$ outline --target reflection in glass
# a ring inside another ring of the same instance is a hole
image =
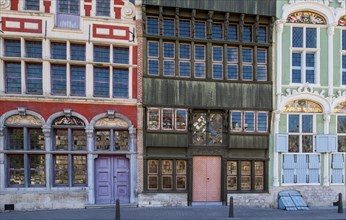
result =
[[[25,181],[24,172],[24,156],[22,155],[11,155],[8,157],[9,161],[9,184],[12,185],[24,185]]]
[[[185,110],[180,109],[176,110],[176,124],[175,122],[176,129],[181,130],[185,130],[187,125],[186,120],[187,122],[187,111]]]
[[[169,160],[162,160],[162,173],[165,174],[172,174],[173,170],[173,161]]]
[[[299,152],[299,135],[289,135],[289,145],[288,152]]]
[[[160,126],[159,121],[159,109],[149,109],[148,112],[148,129],[159,129]]]
[[[177,176],[176,179],[176,187],[178,190],[182,190],[186,189],[186,176]]]
[[[241,164],[241,175],[251,175],[251,162],[249,161],[242,161]]]
[[[158,172],[158,161],[156,160],[148,160],[148,173],[151,174],[157,174]]]
[[[338,152],[346,152],[346,136],[338,136]]]
[[[30,147],[31,150],[44,150],[44,135],[41,129],[29,129]]]
[[[313,136],[311,135],[303,135],[302,138],[302,152],[313,152]]]
[[[85,185],[86,183],[87,164],[86,155],[74,155],[73,158],[73,185]]]
[[[73,130],[73,150],[86,150],[86,134],[84,130]]]
[[[232,131],[236,131],[238,132],[242,131],[242,123],[241,112],[232,112],[231,117],[232,123],[231,121],[232,125]]]
[[[255,164],[255,175],[263,175],[263,169],[264,171],[263,166],[263,162],[256,161]]]
[[[313,119],[312,115],[303,115],[302,118],[302,132],[305,133],[309,133],[313,132]]]
[[[96,149],[99,150],[110,150],[110,131],[96,131],[95,135]]]
[[[24,135],[23,128],[10,128],[8,129],[9,137],[9,149],[14,150],[23,150],[24,148]]]
[[[158,188],[158,177],[156,176],[148,176],[148,189],[151,190],[157,190]]]
[[[227,179],[227,190],[237,190],[237,176],[228,176]]]
[[[223,121],[222,116],[221,114],[211,113],[210,116],[209,128],[210,136],[209,144],[222,144],[222,131]]]
[[[121,150],[125,151],[129,150],[128,139],[129,139],[129,135],[128,131],[115,131],[115,135],[116,147],[117,150]]]
[[[68,150],[68,130],[66,129],[58,129],[56,130],[55,141],[55,150]]]
[[[242,176],[241,179],[241,190],[251,190],[251,176]]]
[[[172,176],[163,176],[162,179],[162,189],[168,190],[166,189],[172,189],[173,187]]]
[[[235,161],[228,161],[227,164],[227,175],[237,175],[237,162]]]
[[[30,184],[33,185],[44,185],[45,183],[45,156],[43,155],[31,155],[29,156],[30,164]]]
[[[255,179],[255,190],[262,190],[264,189],[263,178],[262,176],[256,176]]]
[[[299,124],[299,115],[289,115],[289,132],[299,133],[298,132],[300,131]]]
[[[346,134],[346,116],[338,116],[337,119],[337,133],[342,133]]]
[[[173,129],[173,110],[171,109],[163,109],[162,112],[162,129],[166,129],[169,130]]]
[[[179,174],[186,174],[186,161],[181,160],[177,160],[176,163],[176,173]]]
[[[192,138],[193,140],[193,144],[206,144],[206,113],[195,113],[193,116],[192,121],[192,125],[193,133]]]
[[[55,184],[58,185],[68,185],[68,156],[66,155],[56,155],[55,158]]]

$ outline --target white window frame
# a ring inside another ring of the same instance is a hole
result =
[[[217,80],[223,80],[224,78],[224,67],[223,63],[224,59],[224,47],[222,46],[212,46],[212,55],[211,53],[212,57],[212,79]],[[221,73],[221,78],[214,78],[214,65],[221,65],[222,68]],[[221,60],[219,61],[215,61],[214,58],[214,54],[213,52],[214,48],[221,48]]]
[[[161,114],[160,118],[161,116],[160,122],[161,120],[161,126],[162,130],[174,130],[175,125],[174,120],[175,119],[174,116],[174,112],[175,112],[173,108],[161,108]],[[170,110],[171,112],[172,128],[164,128],[163,124],[164,120],[163,118],[164,116],[164,110]]]
[[[177,53],[179,53],[178,58],[179,65],[178,69],[179,69],[178,73],[178,77],[189,78],[191,78],[192,73],[191,58],[191,44],[183,43],[179,43],[179,49],[178,47],[179,52]],[[180,71],[180,63],[189,63],[190,65],[190,71],[189,76],[182,76]],[[180,45],[188,45],[190,49],[190,52],[188,60],[187,58],[181,58],[180,53]]]
[[[187,109],[183,109],[177,108],[179,109],[174,109],[174,129],[178,131],[186,131],[188,126],[187,121],[188,117],[188,113]],[[186,113],[185,124],[185,126],[186,124],[185,129],[181,129],[177,128],[176,124],[177,116],[177,111],[180,110],[187,112]]]
[[[342,57],[343,55],[346,56],[346,47],[343,51],[342,45],[342,41],[343,33],[344,30],[346,32],[346,28],[341,28],[340,31],[340,46],[341,44],[340,53],[340,64],[341,68],[340,73],[340,87],[343,87],[343,89],[346,89],[346,83],[344,86],[342,83],[342,78],[343,72],[346,72],[346,67],[344,70],[342,67]],[[345,35],[346,38],[346,33]]]
[[[163,67],[163,76],[168,77],[175,77],[176,72],[175,69],[175,58],[176,56],[175,51],[175,47],[176,47],[175,43],[165,42],[164,41],[162,49],[163,53],[163,59],[162,63]],[[165,65],[165,61],[172,62],[173,62],[173,75],[165,75],[165,69],[166,69]],[[164,50],[165,45],[173,45],[173,57],[165,57]]]
[[[159,108],[148,108],[147,111],[147,121],[146,125],[147,123],[146,128],[149,130],[160,130],[161,128],[161,109]],[[159,115],[158,116],[158,125],[156,129],[152,128],[149,127],[149,111],[152,110],[157,110]]]

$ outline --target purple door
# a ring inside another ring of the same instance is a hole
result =
[[[129,203],[129,162],[126,157],[108,156],[101,156],[95,160],[95,170],[96,204],[110,204],[114,203],[118,197],[121,203]]]

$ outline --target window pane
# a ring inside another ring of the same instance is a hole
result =
[[[306,82],[313,83],[315,83],[315,54],[306,53]]]
[[[289,115],[289,128],[288,132],[291,132],[296,133],[300,132],[300,128],[299,115]]]
[[[260,65],[262,66],[258,66],[257,69],[257,80],[262,81],[268,80],[267,79],[267,66]]]
[[[262,63],[260,64],[264,63],[267,63],[267,50],[263,49],[258,49],[257,52],[257,63]]]
[[[299,152],[299,135],[289,135],[289,141],[288,152]]]
[[[72,97],[73,96],[85,96],[85,67],[79,66],[71,66],[71,88],[70,88]]]
[[[28,10],[34,10],[38,11],[39,9],[40,3],[39,5],[40,1],[38,0],[25,0],[25,9]]]
[[[173,129],[173,110],[171,109],[163,109],[162,112],[162,129],[169,130]]]
[[[302,115],[302,132],[305,133],[312,133],[313,131],[313,116],[311,115]]]
[[[180,44],[179,47],[179,58],[182,59],[190,59],[190,45],[188,44]]]
[[[337,119],[337,133],[341,133],[346,134],[346,116],[338,116]]]
[[[317,37],[317,33],[316,28],[306,28],[306,47],[309,48],[316,48],[317,46],[316,47]]]
[[[74,60],[85,61],[85,53],[86,53],[85,49],[85,45],[77,44],[71,44],[70,48],[70,52],[71,60]]]
[[[179,76],[184,77],[189,77],[191,72],[191,68],[190,64],[192,63],[189,62],[179,62]]]
[[[180,175],[176,177],[176,186],[177,190],[182,190],[186,189],[186,176],[180,176]]]
[[[170,19],[166,18],[163,21],[163,35],[166,36],[174,36],[175,25],[174,19]]]
[[[100,68],[94,67],[94,96],[97,97],[109,97],[110,95],[110,79],[109,68]]]
[[[57,129],[55,133],[55,150],[68,150],[68,130],[66,129]]]
[[[338,136],[338,152],[346,152],[346,136]]]
[[[42,129],[28,129],[29,135],[29,141],[30,145],[29,149],[34,150],[44,150],[45,148],[45,144],[44,135],[42,131]]]
[[[68,0],[69,2],[69,10],[70,14],[78,15],[79,13],[79,4],[80,0]]]
[[[252,26],[244,26],[243,31],[243,41],[246,42],[252,42]]]
[[[301,78],[301,53],[292,53],[292,82],[295,83],[301,83],[302,79]]]
[[[233,62],[237,63],[238,61],[238,48],[233,47],[235,48],[228,47],[230,48],[227,48],[227,61],[229,62]]]
[[[45,156],[43,155],[31,155],[29,156],[30,166],[30,185],[44,185],[45,183]]]
[[[51,68],[51,83],[52,81],[51,89],[52,95],[66,95],[66,87],[67,83],[66,74],[66,66],[58,65],[52,65]]]
[[[253,78],[253,66],[247,66],[243,65],[243,69],[242,78],[244,80],[252,80]]]
[[[86,134],[84,130],[73,130],[73,150],[86,150]]]
[[[55,155],[55,176],[54,184],[57,185],[68,185],[69,181],[68,168],[68,156],[66,155]]]
[[[303,28],[299,27],[293,27],[292,30],[293,31],[292,36],[292,46],[295,47],[303,47]]]
[[[158,35],[158,18],[150,17],[148,17],[147,20],[147,30],[148,34]]]
[[[248,49],[244,48],[242,51],[243,55],[242,53],[243,62],[252,63],[252,59],[253,55],[252,53],[252,49]]]
[[[268,124],[267,113],[262,112],[258,112],[257,119],[257,130],[260,132],[267,132],[268,130]]]
[[[173,189],[173,185],[172,176],[163,175],[162,178],[162,189],[165,190],[171,190]]]
[[[64,43],[51,43],[51,58],[53,59],[57,59],[66,60],[66,44]]]
[[[215,40],[222,40],[223,38],[223,31],[222,24],[213,23],[212,26],[212,39]]]
[[[87,182],[86,175],[87,177],[87,162],[86,155],[74,155],[73,158],[73,185],[85,185]]]
[[[107,0],[97,0],[96,3],[96,15],[99,16],[110,16],[110,2]]]
[[[342,85],[346,85],[346,55],[342,55]]]
[[[227,190],[237,190],[237,176],[228,176],[227,179]]]
[[[6,84],[6,93],[17,93],[15,94],[21,93],[21,64],[19,63],[11,63],[5,62],[5,66]]]
[[[151,190],[157,190],[158,188],[158,176],[156,176],[148,175],[148,189]]]
[[[94,46],[94,61],[97,62],[105,62],[109,63],[110,61],[109,54],[110,56],[110,48],[108,46],[104,47],[105,46]]]
[[[259,27],[258,32],[258,43],[266,43],[267,41],[267,31],[266,27]]]
[[[26,85],[27,93],[30,94],[42,94],[42,64],[38,64],[30,63],[32,64],[27,63],[26,66]]]
[[[302,152],[313,152],[313,135],[303,135],[302,138]]]
[[[196,45],[195,48],[195,59],[198,60],[205,60],[205,46],[201,45]]]
[[[242,117],[241,112],[232,112],[231,115],[231,121],[232,127],[232,131],[236,131],[238,132],[242,131]]]
[[[175,50],[175,45],[171,43],[164,43],[163,54],[164,52],[164,58],[174,58]]]
[[[127,131],[115,131],[114,136],[115,134],[115,140],[116,148],[117,150],[128,151],[129,149],[129,132]]]
[[[162,160],[162,174],[172,174],[173,172],[173,161],[171,160]]]
[[[110,131],[106,130],[108,131],[96,131],[95,134],[95,140],[96,150],[110,150],[111,142]]]
[[[205,76],[205,63],[195,63],[195,77],[198,78],[204,78]]]
[[[149,109],[148,112],[148,129],[155,129],[155,130],[160,128],[160,124],[159,121],[160,117],[160,113],[159,109]]]
[[[179,174],[186,174],[186,161],[182,160],[177,160],[176,163],[176,173]]]
[[[223,77],[223,68],[222,64],[213,64],[213,79],[222,79]]]
[[[192,137],[192,143],[195,144],[206,144],[206,113],[195,113],[193,114],[192,123],[192,128],[193,132]]]
[[[158,161],[156,160],[148,160],[148,174],[158,174]]]
[[[8,157],[9,161],[9,184],[12,185],[23,185],[25,184],[24,167],[24,156],[22,155],[11,155]]]
[[[223,59],[223,48],[221,47],[213,47],[213,61],[222,61]]]
[[[237,41],[238,39],[238,26],[235,24],[231,24],[230,26],[229,24],[228,31],[228,40],[233,41]]]
[[[21,47],[20,40],[5,40],[4,42],[5,48],[4,53],[6,57],[21,57]]]
[[[244,127],[245,131],[249,132],[253,132],[255,128],[254,113],[255,112],[246,112],[244,113],[245,121]]]
[[[227,78],[233,80],[237,80],[238,78],[238,65],[228,65],[227,68],[228,68],[227,71],[228,73]]]
[[[197,22],[199,21],[195,22],[195,38],[201,39],[205,39],[206,31],[206,27],[205,22]]]
[[[129,64],[129,48],[114,47],[113,50],[113,63],[128,64]]]
[[[342,50],[346,50],[346,30],[342,30]]]
[[[210,114],[209,129],[209,133],[210,131],[209,138],[209,144],[211,145],[218,144],[222,144],[222,139],[223,123],[222,114],[212,113]]]
[[[175,115],[176,119],[175,123],[176,129],[181,130],[186,130],[187,128],[187,110],[177,109]]]
[[[188,20],[180,20],[179,23],[179,37],[185,37],[190,38],[191,32],[190,21]]]
[[[158,57],[159,46],[158,42],[148,42],[148,56],[151,57]]]
[[[148,60],[148,74],[151,75],[159,75],[159,74],[158,70],[159,66],[158,60]]]
[[[31,58],[42,58],[42,43],[37,41],[27,41],[25,42],[26,48],[26,57]]]
[[[129,98],[128,97],[129,75],[127,69],[113,69],[113,97]]]
[[[8,140],[8,149],[11,150],[24,150],[24,132],[23,128],[8,128],[9,139]]]

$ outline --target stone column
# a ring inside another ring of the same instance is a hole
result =
[[[46,186],[49,190],[53,185],[53,158],[51,153],[47,153],[45,155],[45,160],[46,182]],[[45,145],[45,150],[48,152],[49,152],[53,150],[51,134],[51,127],[47,125],[43,125],[42,130],[44,135]]]
[[[323,168],[321,166],[321,169],[323,169],[323,185],[325,186],[329,186],[330,185],[329,170],[330,172],[329,166],[330,168],[330,160],[329,162],[330,153],[322,153],[321,156],[321,161],[322,159],[324,160],[324,164]],[[323,119],[324,117],[324,134],[329,134],[329,126],[331,115],[331,113],[327,112],[329,113],[325,113]]]
[[[281,105],[280,104],[279,99],[280,101],[281,93],[282,75],[282,35],[285,22],[284,20],[279,20],[275,22],[276,26],[276,35],[277,40],[276,61],[276,85],[277,103],[277,106]],[[277,109],[278,110],[279,110],[278,106]]]
[[[136,143],[136,130],[133,126],[129,128],[129,138],[130,164],[130,203],[133,204],[137,203],[137,162]]]
[[[87,159],[87,167],[88,187],[88,203],[91,204],[95,204],[95,185],[94,180],[95,182],[94,173],[94,156],[92,152],[94,151],[93,136],[94,138],[94,129],[92,128],[86,128],[87,140],[87,152],[88,150]]]
[[[333,25],[329,25],[328,28],[328,94],[329,96],[333,96],[333,40],[334,30],[335,26]],[[321,76],[321,73],[320,74]]]
[[[0,153],[0,176],[3,178],[0,178],[0,191],[4,190],[5,188],[5,172],[6,174],[5,166],[4,161],[5,163],[5,154],[3,152],[5,148],[4,143],[4,127],[0,127],[0,151],[3,153]]]
[[[280,185],[279,180],[279,166],[280,168],[279,159],[279,153],[275,151],[276,139],[274,136],[274,147],[273,152],[274,156],[273,161],[273,185],[274,187],[278,187]],[[274,120],[274,135],[275,135],[279,133],[279,128],[280,116],[281,112],[280,111],[276,111],[275,113]]]

